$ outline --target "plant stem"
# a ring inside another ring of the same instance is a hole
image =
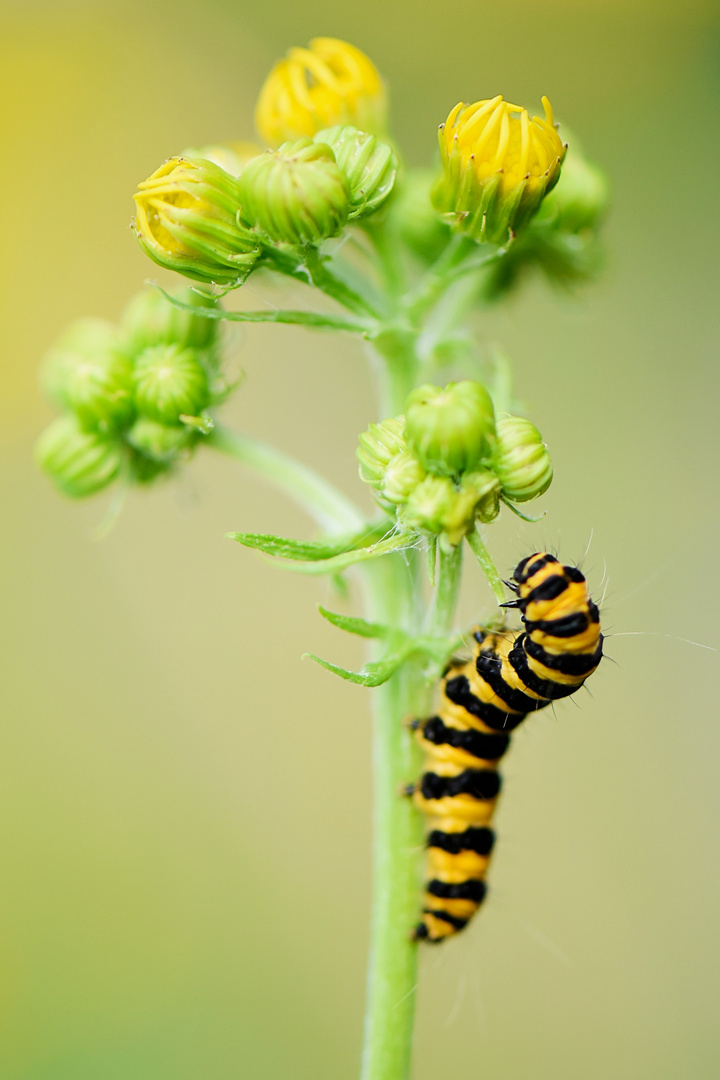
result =
[[[411,802],[399,794],[407,783],[415,780],[421,769],[420,753],[402,720],[410,716],[425,716],[430,710],[432,690],[421,664],[412,660],[402,666],[388,682],[374,691],[375,843],[371,956],[369,965],[362,1080],[407,1080],[410,1070],[417,976],[417,946],[409,936],[419,917],[421,886],[419,858],[423,848],[423,821]],[[421,592],[422,561],[414,551],[406,564],[396,556],[380,559],[368,569],[370,617],[417,632],[418,608],[416,601]],[[463,546],[457,545],[448,551],[440,550],[438,583],[424,620],[427,634],[445,634],[452,623],[460,582]]]
[[[424,632],[429,635],[438,635],[445,634],[450,630],[456,606],[461,581],[462,563],[462,544],[458,543],[447,551],[439,544],[439,563],[437,585],[426,616]]]
[[[490,555],[479,530],[467,534],[467,540],[477,559],[488,581],[499,604],[503,604],[506,600],[506,592],[500,575]]]
[[[308,467],[287,456],[277,449],[252,438],[217,425],[205,439],[205,444],[234,458],[241,463],[269,480],[297,503],[325,529],[331,533],[359,531],[367,523],[357,507],[328,481]]]
[[[408,394],[414,388],[418,369],[416,350],[417,332],[405,327],[386,326],[371,339],[372,346],[383,362],[378,370],[380,412],[379,421],[403,413]]]
[[[427,694],[422,669],[412,660],[401,667],[388,682],[373,691],[375,803],[374,816],[374,873],[371,940],[361,1080],[407,1080],[410,1068],[417,979],[417,945],[410,939],[411,928],[417,922],[421,882],[419,861],[423,842],[422,819],[409,799],[401,797],[401,788],[416,777],[420,768],[419,751],[402,721],[410,715],[423,715],[427,710]],[[414,551],[406,563],[400,555],[379,559],[367,568],[368,599],[371,617],[396,625],[412,623],[420,581],[420,564]]]

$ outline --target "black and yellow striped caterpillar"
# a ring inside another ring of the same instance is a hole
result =
[[[422,812],[430,818],[427,842],[427,875],[422,920],[414,930],[414,938],[436,943],[462,930],[483,901],[486,891],[485,876],[495,837],[490,825],[500,788],[497,767],[510,742],[509,734],[528,714],[576,691],[597,667],[603,654],[598,609],[589,596],[585,579],[577,568],[561,565],[553,555],[540,551],[519,563],[508,585],[518,597],[504,606],[519,608],[525,630],[518,632],[487,632],[478,627],[473,633],[477,645],[471,661],[452,664],[442,679],[438,714],[411,724],[427,756],[426,767],[418,783],[406,789]]]

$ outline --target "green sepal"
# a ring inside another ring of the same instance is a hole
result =
[[[524,521],[530,523],[537,523],[543,519],[546,515],[545,512],[535,517],[527,515],[522,512],[512,503],[501,495],[499,500],[510,509],[513,513]]]
[[[318,604],[318,609],[321,615],[334,626],[349,633],[355,634],[362,637],[372,639],[383,639],[393,632],[391,628],[383,624],[369,622],[361,618],[334,613]]]

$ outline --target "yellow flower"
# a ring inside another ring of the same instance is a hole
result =
[[[459,103],[440,127],[439,140],[444,173],[433,190],[433,205],[450,216],[454,225],[479,240],[499,241],[507,238],[510,230],[517,231],[536,211],[544,197],[557,183],[566,149],[554,127],[552,109],[546,97],[542,99],[546,117],[530,116],[525,108],[506,102],[500,95],[468,105]]]
[[[314,38],[308,48],[291,47],[286,57],[275,65],[262,88],[256,110],[256,126],[262,137],[271,145],[275,146],[284,141],[313,135],[325,128],[340,124],[350,124],[364,131],[383,135],[385,127],[386,102],[384,85],[377,70],[367,56],[354,46],[335,38]]]

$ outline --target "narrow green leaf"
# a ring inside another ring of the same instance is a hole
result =
[[[386,535],[388,526],[384,523],[370,525],[358,533],[325,541],[308,541],[282,537],[271,534],[258,534],[235,532],[227,533],[225,537],[269,555],[301,562],[326,561],[336,556],[362,549],[367,549],[369,541],[381,541]]]
[[[367,332],[370,324],[361,322],[344,317],[317,312],[298,310],[271,309],[259,311],[230,311],[220,308],[206,308],[190,305],[173,296],[154,282],[148,282],[176,307],[189,310],[194,314],[202,317],[216,320],[236,322],[296,324],[322,329],[329,329],[363,334]]]
[[[385,658],[379,661],[366,664],[360,672],[354,672],[324,660],[313,654],[305,654],[304,658],[312,659],[321,666],[342,678],[353,683],[370,687],[376,687],[386,682],[405,659],[405,653],[400,653]]]
[[[286,562],[278,564],[284,568],[299,573],[313,575],[330,573],[334,574],[359,563],[373,559],[400,549],[409,547],[415,541],[415,533],[400,533],[365,548],[347,551],[342,554],[314,562],[302,561]]]
[[[329,622],[341,630],[367,638],[383,638],[392,632],[390,627],[380,624],[368,622],[362,618],[342,615],[332,612],[318,604],[319,613]]]
[[[317,541],[305,541],[265,534],[239,533],[226,533],[226,538],[231,539],[247,547],[262,551],[266,554],[282,558],[300,561],[315,561],[326,560],[347,550],[349,541],[345,539],[327,542]]]

